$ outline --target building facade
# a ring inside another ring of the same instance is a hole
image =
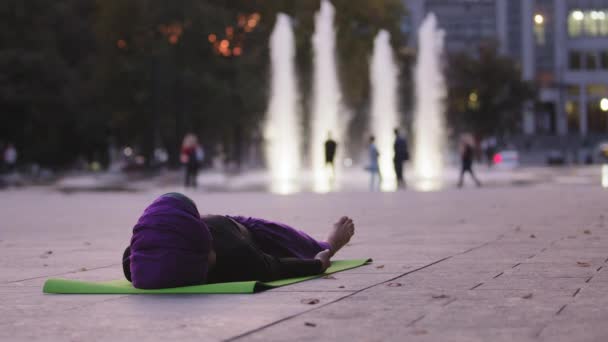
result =
[[[476,50],[480,44],[487,40],[493,40],[499,43],[500,52],[513,58],[520,64],[523,78],[535,82],[539,88],[539,103],[527,106],[522,111],[523,133],[542,135],[575,135],[585,137],[608,135],[608,0],[404,0],[409,13],[405,30],[412,44],[416,45],[416,29],[428,13],[433,13],[437,16],[440,26],[446,30],[446,47],[448,51]]]

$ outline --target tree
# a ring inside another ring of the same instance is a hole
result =
[[[524,103],[534,100],[536,95],[534,85],[522,79],[520,67],[511,58],[499,55],[495,45],[491,44],[480,49],[478,57],[463,53],[449,56],[446,78],[449,84],[448,99],[448,119],[451,127],[458,131],[469,131],[479,137],[490,135],[500,135],[515,132],[521,120],[521,114]]]
[[[94,8],[91,1],[65,0],[49,3],[39,0],[26,1],[8,0],[1,5],[0,16],[3,27],[0,34],[3,45],[0,51],[0,103],[2,109],[2,124],[0,128],[0,140],[15,142],[19,150],[21,161],[34,161],[47,165],[65,164],[77,156],[92,153],[103,141],[102,126],[91,123],[96,119],[92,113],[90,76],[94,47],[94,39],[88,24],[92,17]],[[82,132],[85,127],[89,128],[89,132]]]

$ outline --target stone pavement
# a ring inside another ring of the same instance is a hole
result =
[[[120,256],[130,237],[130,229],[142,210],[160,192],[63,194],[46,187],[0,192],[0,341],[40,340],[45,341],[167,341],[214,341],[218,340],[259,341],[608,341],[608,295],[608,223],[606,219],[607,191],[595,186],[565,185],[447,190],[436,193],[374,193],[356,192],[321,195],[308,193],[286,196],[257,193],[190,194],[204,213],[229,213],[264,217],[288,222],[322,239],[331,223],[343,214],[353,216],[358,230],[352,243],[337,256],[341,258],[374,258],[374,264],[336,274],[330,279],[319,279],[252,295],[121,296],[117,295],[44,295],[41,290],[46,277],[61,277],[90,280],[121,278]],[[317,304],[306,304],[312,298],[320,300]]]

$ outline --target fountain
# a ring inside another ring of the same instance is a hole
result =
[[[371,100],[372,98],[371,111],[371,130],[376,139],[376,143],[380,154],[379,163],[380,172],[382,177],[381,189],[385,191],[396,190],[396,176],[394,172],[393,161],[393,153],[394,135],[393,130],[400,125],[399,115],[397,107],[398,103],[397,97],[398,77],[399,71],[393,57],[393,53],[390,44],[390,34],[384,30],[380,30],[375,39],[370,69],[370,78],[372,89]]]
[[[438,28],[438,24],[435,15],[430,13],[425,18],[419,29],[417,63],[415,69],[415,106],[413,127],[414,139],[413,161],[415,180],[414,184],[419,190],[426,191],[437,190],[441,185],[443,174],[446,133],[444,115],[444,101],[446,94],[445,81],[442,72],[442,65],[441,60],[444,43],[444,31]]]
[[[328,133],[331,133],[332,137],[339,145],[336,158],[336,168],[340,165],[340,157],[345,145],[345,129],[347,122],[341,115],[341,95],[339,83],[336,72],[335,41],[334,18],[335,10],[329,1],[323,0],[319,11],[315,16],[315,32],[312,38],[314,53],[313,100],[313,105],[310,149],[311,153],[311,165],[313,173],[313,190],[319,192],[328,192],[331,188],[331,181],[334,176],[326,167],[324,153],[324,143],[328,137]]]
[[[271,191],[282,194],[292,193],[298,190],[298,181],[300,169],[300,150],[301,124],[299,119],[297,82],[294,62],[295,52],[295,43],[290,18],[286,15],[279,12],[270,40],[271,78],[271,94],[266,118],[264,135],[266,140],[266,156],[270,174]]]

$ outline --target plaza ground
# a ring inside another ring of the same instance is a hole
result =
[[[608,268],[608,226],[606,208],[608,192],[598,182],[542,183],[524,186],[492,186],[426,193],[407,191],[392,193],[372,193],[357,191],[325,194],[303,193],[287,196],[259,193],[210,193],[196,190],[186,193],[196,201],[202,213],[228,213],[263,217],[287,222],[322,239],[333,222],[341,215],[353,216],[357,230],[355,238],[336,258],[374,258],[373,264],[334,275],[252,295],[43,295],[41,286],[49,276],[97,281],[122,278],[120,256],[129,239],[132,225],[148,203],[169,188],[129,192],[61,192],[52,186],[0,191],[0,341],[38,340],[43,341],[161,341],[168,340],[191,341],[328,341],[608,341]]]

